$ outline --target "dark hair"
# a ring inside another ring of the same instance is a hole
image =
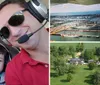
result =
[[[4,56],[7,52],[5,48],[1,45],[0,46],[0,54],[4,54]]]
[[[26,1],[24,0],[7,0],[3,1],[0,5],[0,10],[5,6],[9,4],[19,4],[20,6],[25,8],[25,5]]]
[[[41,24],[44,20],[43,17],[41,21],[41,19],[38,19],[41,17],[38,18],[37,14],[38,16],[37,12],[36,14],[34,9],[34,12],[34,14],[28,5],[27,4],[25,0],[6,0],[0,4],[0,10],[5,6],[9,4],[17,4],[21,7],[26,9],[38,20]],[[40,15],[41,15],[41,14],[40,13]]]
[[[7,64],[9,60],[9,54],[6,49],[6,48],[1,45],[0,46],[0,54],[3,54],[4,56],[4,66],[2,72],[4,72]],[[0,73],[1,73],[1,72],[0,71]]]

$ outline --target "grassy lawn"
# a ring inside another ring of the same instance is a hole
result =
[[[93,74],[94,70],[88,70],[88,67],[85,65],[80,65],[79,67],[78,65],[77,72],[74,74],[72,74],[73,78],[71,82],[67,82],[66,77],[66,73],[64,76],[56,77],[51,77],[51,84],[49,85],[93,85],[90,83],[91,81],[90,82],[88,77],[92,72]],[[52,73],[54,72],[52,71],[51,71]]]
[[[83,4],[87,5],[100,3],[100,0],[68,0],[68,3],[72,3]]]
[[[95,4],[99,4],[100,2],[100,0],[62,0],[64,1],[56,0],[51,0],[51,3],[64,3],[62,2],[66,3],[70,3],[81,4],[88,5]]]
[[[51,43],[51,46],[55,46],[60,47],[58,46],[63,46],[67,47],[72,46],[75,48],[77,47],[75,46],[79,43]],[[100,43],[84,43],[84,49],[94,49],[96,47],[100,47]]]

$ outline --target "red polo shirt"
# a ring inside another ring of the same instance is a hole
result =
[[[9,62],[7,66],[6,71],[5,77],[6,85],[49,85],[49,66],[48,64],[37,61],[34,60],[30,58],[26,51],[22,50],[21,53],[20,53],[16,56]]]

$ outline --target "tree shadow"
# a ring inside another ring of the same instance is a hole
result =
[[[89,83],[87,84],[93,85],[93,81],[91,79],[92,75],[86,76],[86,78],[88,79],[83,81],[87,83]]]
[[[59,80],[62,82],[70,82],[66,79],[61,79],[63,80]]]
[[[55,73],[50,73],[50,76],[53,77],[57,77],[57,74]]]
[[[85,77],[91,79],[92,75],[88,75],[88,76]]]
[[[88,68],[84,68],[84,70],[91,70]]]
[[[83,81],[89,84],[93,85],[93,82],[90,80],[85,80]]]

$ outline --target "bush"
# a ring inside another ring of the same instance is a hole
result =
[[[70,82],[72,80],[72,76],[71,73],[68,73],[67,77],[67,81]]]
[[[89,69],[92,70],[96,67],[96,64],[93,62],[92,62],[88,64]]]
[[[76,71],[77,67],[76,65],[71,65],[73,64],[69,65],[68,73],[73,73],[73,75]]]

